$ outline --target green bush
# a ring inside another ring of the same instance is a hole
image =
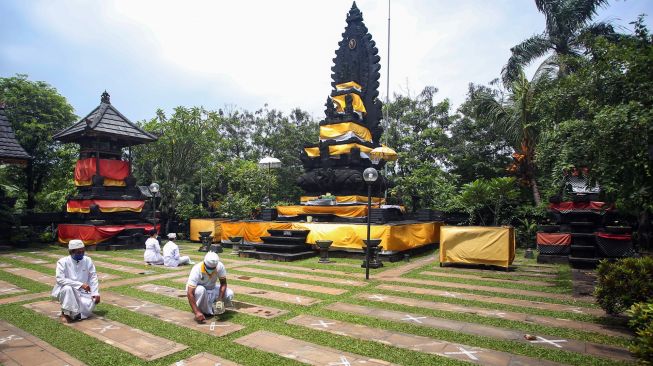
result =
[[[653,300],[653,258],[649,257],[641,258],[627,258],[619,260],[613,263],[606,261],[602,261],[599,265],[597,270],[598,282],[595,292],[598,304],[609,314],[617,314],[622,312],[634,304],[640,302],[648,302]]]
[[[634,354],[640,359],[640,364],[645,365],[653,365],[653,302],[646,303],[639,303],[635,304],[628,310],[628,314],[631,318],[629,325],[635,333],[636,337],[629,349]]]

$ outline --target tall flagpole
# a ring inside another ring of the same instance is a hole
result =
[[[387,145],[389,129],[389,93],[390,95],[389,88],[390,66],[390,40],[391,4],[391,0],[388,0],[388,21],[387,26],[388,30],[387,37],[387,56],[386,79],[386,102],[385,111],[386,109],[385,118],[385,131],[386,135],[385,140]],[[388,173],[387,162],[384,166],[385,179],[387,179]],[[384,191],[384,200],[385,204],[387,204],[387,185]]]

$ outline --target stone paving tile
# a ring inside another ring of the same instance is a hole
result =
[[[228,309],[234,311],[268,319],[271,318],[286,314],[288,311],[265,306],[263,306],[237,301],[233,301],[234,307],[233,309]],[[186,291],[181,289],[172,288],[172,287],[149,284],[145,284],[137,287],[136,288],[141,290],[174,298],[186,298]],[[235,298],[239,293],[235,293]]]
[[[120,286],[138,283],[151,281],[164,279],[174,277],[176,277],[180,274],[177,272],[168,272],[170,273],[157,274],[153,275],[149,275],[141,277],[129,278],[119,280],[109,281],[100,284],[100,289]]]
[[[510,272],[488,269],[479,269],[456,267],[449,267],[431,266],[424,269],[432,271],[451,273],[463,272],[468,273],[475,273],[481,275],[488,275],[486,274],[499,275],[505,277],[515,277],[519,278],[524,277],[532,277],[549,278],[554,279],[558,278],[558,274],[546,273],[531,273],[513,272],[515,271]]]
[[[124,295],[109,292],[102,294],[103,302],[123,308],[145,315],[154,317],[163,321],[202,332],[213,336],[220,337],[242,329],[243,326],[226,321],[222,321],[217,318],[210,319],[204,324],[199,324],[194,320],[193,313],[189,311],[184,311],[158,304],[138,299]]]
[[[300,266],[294,266],[290,264],[286,265],[282,264],[272,263],[264,261],[260,261],[255,263],[248,263],[252,265],[264,267],[297,271],[303,271],[311,273],[316,273],[334,275],[344,276],[361,279],[365,277],[364,273],[364,269],[360,269],[363,271],[360,273],[352,273],[340,271],[317,268],[304,267]],[[316,262],[316,266],[320,265]]]
[[[619,347],[592,343],[578,340],[557,338],[546,335],[532,335],[532,340],[526,339],[526,334],[521,331],[465,322],[436,318],[420,315],[344,303],[337,302],[325,307],[331,310],[393,321],[408,323],[415,325],[448,330],[461,333],[494,338],[531,344],[544,347],[557,349],[617,360],[633,361],[633,359],[627,350]]]
[[[22,262],[33,264],[44,264],[49,262],[39,259],[13,254],[2,254],[4,255],[0,255],[0,257],[16,260]]]
[[[274,276],[314,281],[324,283],[331,283],[343,285],[348,286],[354,286],[359,287],[367,285],[367,283],[361,281],[357,281],[346,279],[322,277],[308,274],[301,274],[292,272],[288,272],[268,270],[261,269],[249,267],[241,267],[237,269],[240,271],[254,273],[259,274],[274,275]]]
[[[46,297],[50,297],[51,291],[46,291],[48,292],[43,292],[26,294],[4,298],[0,299],[0,305],[18,302],[36,299]]]
[[[92,317],[82,321],[65,324],[65,325],[99,340],[129,353],[144,360],[149,361],[164,357],[187,348],[187,346],[172,341],[143,331],[118,322],[100,317]],[[51,301],[45,301],[41,302],[31,303],[22,306],[57,320],[60,314],[60,308],[59,304]]]
[[[484,277],[481,275],[470,275],[454,273],[447,273],[435,271],[426,271],[419,273],[423,275],[450,278],[454,278],[469,279],[478,280],[501,283],[511,283],[532,286],[553,287],[557,285],[554,283],[542,281],[526,280],[517,278],[509,279],[502,279],[490,277]]]
[[[278,287],[302,290],[333,295],[340,295],[346,293],[347,290],[307,284],[268,279],[266,278],[257,277],[241,275],[228,275],[228,279],[231,279],[253,283],[262,284]],[[186,283],[186,278],[175,280],[173,282]]]
[[[625,328],[610,327],[605,325],[537,315],[533,315],[515,312],[497,310],[439,302],[421,300],[409,298],[379,294],[361,293],[356,297],[370,301],[382,302],[443,311],[479,315],[485,317],[495,318],[543,325],[562,328],[566,328],[598,333],[612,336],[631,337],[632,332]]]
[[[97,276],[100,281],[111,280],[113,279],[120,278],[120,276],[113,274],[104,273],[100,272],[96,272]],[[52,269],[54,274],[56,275],[56,263],[48,263],[42,266],[43,267]]]
[[[47,275],[38,271],[30,269],[17,267],[9,267],[7,268],[2,268],[2,270],[24,278],[50,285],[54,286],[55,280],[55,275]]]
[[[27,290],[21,288],[11,283],[0,280],[0,295],[5,295],[19,293],[27,291]]]
[[[402,293],[410,293],[448,297],[466,300],[472,300],[497,304],[513,305],[523,307],[579,314],[586,314],[599,317],[607,315],[603,310],[596,308],[581,307],[535,301],[499,297],[495,297],[487,295],[472,294],[442,290],[413,287],[394,285],[378,285],[377,289],[396,291]]]
[[[321,300],[309,297],[268,290],[266,290],[238,285],[229,284],[229,286],[236,294],[245,294],[251,296],[283,302],[306,306],[312,305],[321,302]]]
[[[4,321],[0,321],[0,364],[7,366],[53,366],[57,365],[66,366],[81,366],[85,364],[64,352],[57,349],[40,339]]]
[[[263,351],[278,354],[283,357],[291,359],[311,365],[339,365],[348,366],[357,365],[387,366],[395,364],[384,361],[337,350],[329,347],[323,346],[266,331],[258,331],[235,340],[236,343]]]
[[[239,364],[233,362],[211,354],[203,352],[187,359],[178,361],[169,366],[239,366]]]
[[[0,262],[0,268],[12,267],[12,265],[8,263]]]
[[[134,274],[147,274],[152,271],[146,268],[137,268],[129,266],[125,266],[117,264],[96,260],[94,260],[94,264],[98,267],[103,267],[111,269],[118,271]]]
[[[400,282],[413,284],[435,286],[451,288],[465,289],[483,291],[507,294],[528,296],[546,298],[554,298],[554,299],[571,301],[580,300],[588,302],[594,302],[594,297],[583,297],[575,298],[571,295],[528,290],[507,288],[469,284],[453,282],[417,279],[401,277],[402,278],[384,278],[388,281]]]
[[[374,341],[387,345],[417,351],[484,365],[499,366],[522,365],[535,365],[539,366],[560,365],[554,362],[516,355],[505,352],[497,351],[448,342],[422,336],[368,327],[363,325],[348,323],[326,318],[320,318],[308,315],[301,315],[287,321],[287,323],[302,326],[312,329],[369,341]]]
[[[419,268],[428,264],[435,262],[437,258],[435,255],[430,255],[423,258],[418,259],[413,261],[408,264],[399,266],[379,273],[377,276],[383,278],[394,277],[398,277],[417,268]]]
[[[134,264],[138,265],[146,269],[156,268],[160,268],[169,270],[174,271],[186,270],[190,271],[191,267],[187,266],[169,267],[161,265],[147,265],[144,261],[136,259],[123,257],[107,257],[115,261],[127,263]]]

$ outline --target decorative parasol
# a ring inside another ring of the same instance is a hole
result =
[[[380,160],[390,161],[394,161],[398,158],[396,151],[389,147],[383,145],[380,147],[374,148],[369,154],[370,158],[374,164],[378,164]]]

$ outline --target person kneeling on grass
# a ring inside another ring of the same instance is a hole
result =
[[[188,256],[180,256],[179,249],[178,245],[174,241],[176,238],[176,233],[169,233],[168,236],[169,241],[164,245],[163,250],[163,261],[165,266],[172,267],[176,267],[180,265],[189,264],[194,264]]]
[[[84,256],[85,250],[84,243],[80,240],[69,240],[68,249],[70,255],[62,258],[57,261],[56,270],[56,283],[52,291],[52,296],[58,299],[61,305],[61,310],[60,321],[67,323],[77,320],[85,319],[91,316],[96,304],[100,303],[99,284],[95,267],[90,257]]]
[[[205,256],[203,261],[193,266],[190,273],[186,286],[187,298],[194,314],[195,320],[199,323],[203,323],[207,316],[218,315],[224,313],[226,307],[233,307],[232,299],[234,294],[232,290],[227,288],[226,270],[223,264],[221,263],[217,254],[213,252],[208,252]],[[220,284],[219,288],[216,288],[216,283],[219,278]]]
[[[144,261],[149,265],[162,265],[164,262],[163,256],[161,254],[161,250],[159,242],[157,238],[158,234],[156,230],[152,230],[149,232],[150,236],[145,242]]]

